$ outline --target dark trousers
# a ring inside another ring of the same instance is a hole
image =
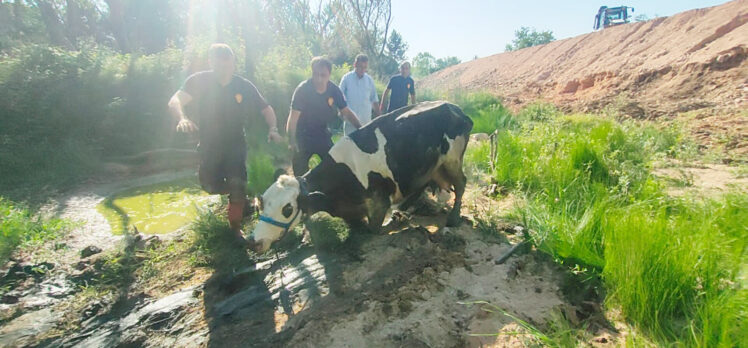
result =
[[[314,154],[317,154],[323,161],[329,158],[329,151],[333,144],[332,139],[328,136],[326,137],[321,137],[313,139],[304,139],[300,138],[296,140],[298,145],[297,151],[293,155],[292,165],[294,174],[296,176],[300,176],[306,173],[309,169],[309,161]]]
[[[243,144],[239,144],[231,148],[224,149],[218,148],[208,148],[202,147],[198,149],[201,159],[198,172],[200,184],[205,191],[212,194],[229,194],[229,201],[234,202],[244,201],[247,182],[246,159],[246,152]]]

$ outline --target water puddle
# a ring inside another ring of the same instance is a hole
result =
[[[135,227],[140,233],[153,234],[169,233],[187,225],[198,215],[198,209],[216,201],[219,197],[206,194],[198,185],[195,178],[185,178],[177,180],[133,188],[113,194],[99,204],[96,208],[108,221],[114,234],[121,234],[128,228]]]

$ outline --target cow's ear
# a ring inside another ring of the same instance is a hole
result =
[[[299,206],[304,213],[308,215],[311,215],[319,211],[329,211],[331,206],[330,202],[326,194],[316,191],[308,194],[299,196],[298,201]]]

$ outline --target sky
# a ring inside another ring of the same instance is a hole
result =
[[[605,5],[610,7],[623,6],[634,7],[633,17],[644,13],[650,18],[668,16],[691,9],[709,7],[728,2],[724,0],[652,0],[607,2],[583,0],[526,0],[522,1],[488,0],[392,0],[392,27],[400,33],[409,46],[407,55],[410,60],[419,52],[429,52],[436,57],[456,56],[463,61],[471,60],[476,56],[483,57],[502,52],[507,43],[511,43],[514,37],[514,31],[523,26],[533,27],[539,31],[551,30],[557,40],[591,32],[594,18],[600,6]]]

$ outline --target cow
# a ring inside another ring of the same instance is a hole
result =
[[[467,180],[462,169],[463,157],[474,122],[457,106],[444,101],[433,101],[410,105],[381,116],[341,139],[332,148],[320,164],[303,175],[297,177],[282,175],[266,191],[260,198],[260,217],[249,240],[250,248],[259,253],[267,251],[273,242],[280,239],[306,216],[322,211],[341,218],[352,228],[361,227],[376,232],[380,230],[388,211],[393,204],[403,205],[418,198],[427,186],[435,185],[444,190],[453,190],[455,194],[454,204],[447,218],[447,226],[457,226],[461,220],[460,213],[461,203]]]

